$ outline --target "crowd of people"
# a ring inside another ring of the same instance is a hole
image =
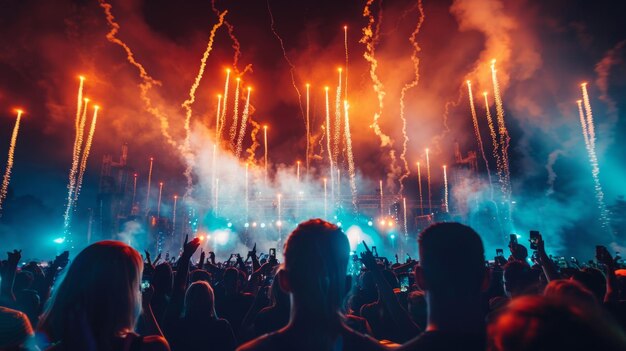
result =
[[[87,247],[72,258],[66,251],[51,262],[31,262],[20,266],[21,252],[14,249],[1,264],[0,319],[0,350],[75,350],[98,351],[165,350],[243,350],[475,350],[512,351],[533,350],[626,350],[626,269],[602,246],[596,247],[596,260],[582,265],[572,261],[564,267],[547,254],[542,238],[532,243],[533,254],[529,257],[527,247],[513,241],[509,245],[510,257],[497,256],[493,262],[487,261],[481,237],[471,228],[458,223],[436,223],[418,235],[419,261],[391,262],[378,256],[363,243],[364,251],[358,255],[351,254],[348,239],[339,227],[320,219],[313,219],[300,224],[286,239],[281,263],[274,253],[259,255],[255,246],[245,256],[233,255],[227,262],[216,262],[214,253],[198,252],[200,239],[185,240],[179,257],[150,257],[119,241],[101,241]]]

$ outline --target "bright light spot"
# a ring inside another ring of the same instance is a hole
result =
[[[219,230],[214,232],[214,240],[216,244],[223,245],[227,243],[229,238],[229,231],[223,230]]]
[[[394,225],[393,221],[388,221],[387,225],[390,227],[393,227]]]
[[[386,222],[385,221],[384,219],[381,219],[379,223],[380,223],[380,225],[384,226]]]
[[[204,241],[205,237],[205,235],[199,235],[198,238],[200,241]]]
[[[521,237],[521,235],[517,234],[516,235],[516,236],[519,240]]]
[[[256,227],[257,225],[256,221],[255,223],[254,221],[252,224],[253,227]]]
[[[367,223],[369,227],[370,225],[370,228],[373,224],[373,222],[372,221],[368,221]]]
[[[265,228],[266,224],[265,223],[261,223],[261,226],[260,224],[261,228]]]
[[[350,245],[351,250],[356,250],[357,245],[361,242],[362,238],[363,232],[360,227],[356,226],[357,225],[352,225],[346,230],[346,234],[348,238]]]
[[[248,228],[249,227],[249,223],[246,222],[244,225],[245,228]]]
[[[282,221],[278,220],[277,222],[276,220],[276,225],[279,227],[283,226],[282,225]]]
[[[230,228],[231,228],[233,224],[230,222],[228,222],[227,227]]]
[[[60,237],[53,240],[53,242],[57,244],[61,244],[65,242],[66,238],[64,237]]]
[[[390,237],[391,239],[395,239],[395,234],[391,234]]]

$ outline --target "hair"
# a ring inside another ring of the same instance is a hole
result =
[[[555,299],[538,296],[525,296],[513,300],[489,327],[488,332],[490,339],[488,350],[493,351],[559,350],[602,350],[606,351],[621,350],[626,349],[626,339],[615,323],[611,321],[597,310],[591,310]]]
[[[503,274],[506,292],[516,295],[533,292],[532,289],[538,282],[539,272],[534,270],[526,263],[519,261],[510,261],[503,268]]]
[[[135,249],[119,241],[101,241],[88,246],[78,254],[55,289],[39,324],[39,330],[43,332],[51,342],[63,342],[68,344],[82,332],[74,329],[79,323],[85,326],[92,334],[97,345],[107,347],[115,336],[119,336],[129,332],[133,329],[140,312],[141,305],[140,284],[143,267],[141,256]]]
[[[313,315],[318,316],[320,320],[332,321],[340,311],[346,292],[346,275],[350,249],[348,239],[339,227],[321,219],[312,219],[300,224],[289,236],[284,246],[284,263],[283,268],[288,278],[292,293],[297,300],[306,301],[300,308],[305,309]]]
[[[208,282],[204,281],[196,281],[189,286],[185,294],[184,307],[184,315],[191,318],[195,317],[208,316],[214,319],[217,319],[217,315],[215,309],[214,291]]]
[[[159,294],[170,295],[173,289],[173,274],[172,269],[170,263],[164,262],[157,265],[154,270],[153,274],[150,281],[155,290],[155,293]]]
[[[454,222],[447,223],[437,223],[430,226],[420,233],[418,239],[420,259],[420,264],[423,276],[429,290],[438,294],[453,297],[466,296],[468,292],[479,293],[485,276],[485,263],[483,243],[479,235],[470,227]]]
[[[593,293],[586,288],[580,283],[574,280],[568,280],[561,279],[552,281],[545,287],[544,292],[545,296],[575,303],[581,303],[591,307],[599,307],[598,301]]]
[[[598,269],[589,267],[585,267],[573,275],[571,278],[579,282],[583,285],[594,294],[599,301],[603,301],[606,293],[606,279],[603,273]]]

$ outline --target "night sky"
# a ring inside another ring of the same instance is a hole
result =
[[[594,188],[575,101],[580,99],[580,82],[588,82],[596,125],[598,155],[606,203],[610,208],[626,191],[626,149],[621,138],[626,132],[626,28],[623,24],[623,4],[618,1],[528,1],[480,0],[424,1],[424,22],[416,38],[419,45],[419,84],[405,96],[409,142],[407,155],[412,171],[405,192],[416,194],[415,161],[423,159],[425,147],[430,147],[437,165],[454,162],[453,145],[458,140],[463,153],[477,149],[464,80],[472,78],[478,114],[483,117],[482,90],[490,90],[489,59],[497,58],[508,128],[511,134],[510,160],[514,195],[520,205],[520,229],[535,225],[552,236],[555,247],[572,252],[599,242],[616,247],[625,246],[626,232],[613,238],[603,233],[598,222]],[[4,165],[17,106],[25,110],[15,152],[15,163],[0,225],[0,249],[36,245],[49,250],[49,240],[61,233],[73,141],[78,75],[86,75],[85,94],[102,107],[76,216],[77,224],[85,220],[87,209],[94,206],[102,157],[106,154],[118,155],[123,143],[129,143],[129,162],[140,174],[139,191],[144,191],[149,157],[155,156],[154,179],[166,181],[165,197],[185,192],[184,161],[179,152],[164,142],[157,120],[146,111],[139,97],[137,70],[128,63],[121,48],[105,39],[109,28],[99,1],[74,1],[0,0],[0,164]],[[307,81],[311,84],[311,110],[313,134],[318,135],[324,116],[323,86],[336,86],[338,67],[344,64],[344,25],[348,25],[349,93],[355,160],[361,179],[359,193],[374,193],[378,179],[389,179],[389,154],[370,127],[377,105],[360,37],[368,19],[362,16],[365,1],[313,1],[269,0],[277,33],[281,36],[302,95]],[[195,77],[211,29],[218,19],[209,0],[145,0],[111,1],[112,11],[121,27],[117,36],[128,44],[150,75],[163,83],[151,93],[154,103],[167,113],[174,139],[183,140],[184,111],[181,106]],[[241,77],[245,86],[252,85],[253,120],[270,125],[269,153],[274,170],[305,158],[305,130],[297,96],[279,41],[272,31],[266,0],[216,1],[214,6],[225,15],[242,47],[237,69],[252,68]],[[386,89],[381,127],[394,141],[393,147],[399,155],[402,147],[398,100],[403,85],[414,78],[409,37],[420,19],[416,0],[374,1],[373,10],[377,17],[382,3],[382,19],[376,53],[379,63],[378,74]],[[193,129],[213,128],[217,93],[222,93],[226,68],[233,65],[233,44],[224,25],[218,31],[197,96],[192,123]],[[489,131],[483,118],[480,127],[486,150],[491,151]],[[434,167],[434,185],[441,187],[440,167]],[[392,179],[386,183],[390,194],[398,189]],[[27,251],[28,257],[38,254],[38,250]]]

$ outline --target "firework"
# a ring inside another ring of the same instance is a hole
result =
[[[431,181],[430,163],[429,154],[429,150],[428,148],[424,151],[426,152],[426,156],[427,176],[427,181],[428,199],[429,213],[432,213],[432,202]]]
[[[325,219],[328,218],[328,203],[327,184],[327,178],[323,178],[324,196],[324,217]]]
[[[223,97],[220,121],[220,127],[218,133],[218,141],[220,136],[221,138],[222,131],[224,127],[226,118],[226,111],[228,98],[229,86],[230,73],[231,71],[230,69],[226,69],[227,74],[225,80],[224,92]]]
[[[267,130],[267,125],[263,125],[264,133],[264,185],[267,186],[268,178],[268,151]]]
[[[150,160],[149,170],[148,175],[148,179],[146,199],[146,212],[149,212],[150,210],[150,198],[151,184],[153,165],[153,157],[151,157]]]
[[[302,118],[305,119],[304,110],[302,104],[302,97],[295,78],[295,71],[296,67],[289,58],[286,51],[283,40],[278,33],[275,27],[275,23],[272,11],[270,5],[269,0],[267,0],[267,5],[268,13],[270,17],[270,27],[273,33],[279,42],[282,50],[283,56],[290,68],[290,75],[293,87],[297,94],[300,109]]]
[[[405,237],[408,236],[408,229],[407,210],[406,197],[404,197],[402,198],[403,204],[403,224]]]
[[[172,216],[172,231],[174,232],[176,228],[176,222],[177,206],[177,202],[178,196],[176,195],[174,195],[174,200]],[[172,234],[174,234],[173,232]]]
[[[408,162],[406,158],[408,144],[409,140],[407,132],[407,121],[405,115],[405,102],[404,100],[407,92],[418,85],[420,76],[419,73],[419,65],[420,61],[416,54],[422,50],[417,43],[416,38],[420,30],[425,18],[422,4],[422,0],[418,0],[418,10],[420,14],[416,27],[409,37],[409,41],[413,48],[411,59],[413,65],[414,77],[412,81],[404,85],[401,91],[400,98],[400,116],[402,124],[402,133],[403,137],[402,152],[400,156],[404,166],[404,171],[399,180],[400,185],[399,192],[400,196],[403,192],[404,186],[404,180],[409,177],[410,173]]]
[[[77,130],[79,126],[81,116],[83,97],[83,90],[85,78],[84,76],[79,76],[79,85],[77,97],[77,105],[75,121],[75,129]]]
[[[446,165],[443,165],[444,186],[444,208],[446,213],[450,212],[449,211],[448,198],[449,197],[448,192],[448,186],[447,169]]]
[[[383,185],[383,181],[381,180],[379,180],[379,191],[380,197],[379,195],[380,201],[380,216],[383,217],[384,215],[384,198]]]
[[[160,217],[161,202],[162,196],[163,184],[165,183],[161,182],[159,184],[159,192],[157,208],[157,218],[161,218]]]
[[[486,117],[488,124],[493,147],[493,156],[496,161],[497,168],[497,172],[500,185],[504,192],[504,182],[503,173],[500,154],[499,151],[497,135],[494,126],[492,118],[490,111],[488,97],[488,93],[483,91],[484,99],[485,103]]]
[[[306,166],[306,172],[307,178],[309,174],[310,162],[310,137],[311,139],[310,130],[310,85],[308,82],[306,85],[306,156],[305,160]]]
[[[282,209],[282,203],[281,198],[282,200],[282,196],[281,194],[277,194],[277,225],[281,226],[280,225],[281,221]]]
[[[468,95],[470,104],[470,108],[473,122],[474,130],[476,138],[482,157],[484,161],[488,177],[488,179],[491,189],[491,174],[488,162],[485,153],[483,143],[480,132],[478,122],[477,114],[475,108],[471,86],[471,81],[467,80]],[[493,191],[492,193],[492,199],[493,197]]]
[[[218,94],[217,111],[216,115],[215,132],[215,141],[216,143],[219,139],[220,122],[221,116],[221,105],[222,95],[220,94]]]
[[[496,106],[496,113],[497,117],[499,134],[500,138],[501,160],[503,172],[503,176],[505,181],[505,191],[504,195],[507,200],[510,200],[511,193],[510,174],[509,170],[508,151],[510,140],[509,134],[505,124],[503,104],[500,94],[499,84],[497,78],[497,71],[495,67],[496,62],[494,58],[491,65],[493,89],[494,89],[494,95]]]
[[[296,163],[296,174],[298,186],[300,183],[300,163],[302,162],[298,161]]]
[[[137,179],[138,175],[139,174],[135,173],[133,175],[133,188],[132,203],[133,207],[135,204],[136,197],[137,183]]]
[[[246,151],[248,153],[248,157],[247,162],[254,164],[255,164],[255,156],[256,148],[260,145],[256,137],[261,127],[261,125],[255,121],[250,116],[249,119],[250,123],[253,127],[250,135],[252,140],[252,144],[251,145]]]
[[[340,104],[342,84],[342,70],[340,67],[338,70],[339,79],[338,84],[336,89],[335,108],[334,134],[333,145],[333,152],[332,156],[334,165],[338,168],[339,162],[339,153],[341,133],[341,104]]]
[[[237,140],[236,153],[236,157],[239,158],[242,151],[243,141],[245,134],[249,113],[250,97],[251,89],[249,86],[247,89],[247,96],[245,106],[242,114],[241,125],[239,135]]]
[[[586,148],[588,152],[590,157],[591,157],[591,148],[588,131],[587,124],[584,113],[582,104],[582,100],[577,100],[577,104],[579,113],[580,123],[581,121],[582,130]]]
[[[169,133],[169,122],[166,115],[156,107],[152,105],[152,102],[148,94],[153,87],[161,85],[161,82],[152,78],[141,64],[137,62],[130,47],[116,36],[120,29],[120,25],[116,22],[114,17],[111,12],[112,6],[104,0],[99,0],[100,5],[104,10],[107,22],[111,29],[106,35],[107,40],[112,43],[122,47],[126,54],[128,62],[132,65],[137,68],[140,77],[142,81],[140,85],[140,97],[144,104],[147,111],[158,119],[160,123],[161,133],[170,145],[177,147],[177,144]]]
[[[421,175],[421,171],[420,162],[417,162],[418,183],[419,200],[421,215],[424,215],[423,206],[423,195],[422,190]]]
[[[8,153],[7,162],[3,179],[2,187],[0,190],[0,212],[2,209],[3,203],[6,198],[12,169],[14,161],[14,155],[19,129],[21,118],[23,111],[18,109],[16,110],[17,116],[13,130],[12,134]]]
[[[329,101],[329,88],[325,86],[325,95],[326,117],[326,137],[327,149],[329,161],[329,171],[331,178],[331,191],[334,195],[334,165],[331,144],[330,118]]]
[[[345,81],[344,96],[347,101],[348,95],[347,96],[348,91],[348,66],[349,58],[348,47],[348,43],[347,26],[344,25],[343,30],[344,28],[344,39],[345,59]]]
[[[344,118],[345,122],[344,129],[347,159],[348,161],[348,168],[350,184],[352,199],[353,209],[356,213],[357,209],[357,195],[356,178],[356,174],[352,144],[349,115],[349,105],[346,99],[344,102]]]
[[[600,170],[595,147],[595,140],[596,140],[594,123],[590,101],[587,89],[587,83],[583,83],[581,86],[583,98],[583,102],[586,114],[587,136],[586,140],[588,143],[588,150],[590,161],[592,168],[592,174],[594,181],[597,202],[600,213],[600,222],[604,228],[609,228],[610,225],[609,220],[609,214],[604,201],[604,194],[599,177]],[[584,122],[583,124],[583,132],[584,130]]]
[[[234,101],[233,117],[233,121],[230,130],[230,136],[229,140],[232,147],[235,148],[235,139],[237,134],[238,114],[239,104],[240,96],[239,98],[240,90],[240,79],[238,76],[236,79],[236,85]]]
[[[84,176],[86,170],[87,162],[89,156],[94,135],[98,116],[99,106],[94,106],[94,112],[91,123],[89,132],[81,160],[80,165],[76,186],[74,197],[74,203],[78,200],[82,187],[83,180]]]

